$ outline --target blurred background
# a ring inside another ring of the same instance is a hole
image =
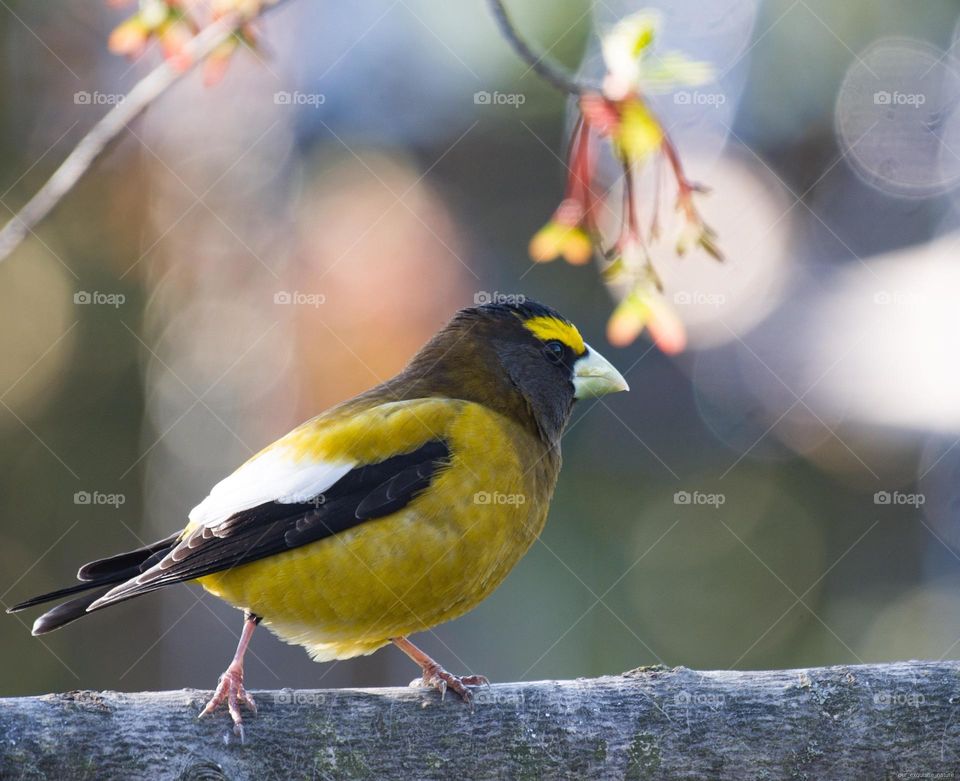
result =
[[[31,239],[0,267],[0,593],[3,605],[69,583],[79,563],[172,533],[218,479],[298,422],[394,373],[456,309],[501,294],[527,294],[563,311],[626,374],[633,392],[579,407],[564,446],[565,466],[545,534],[497,593],[469,615],[417,639],[449,669],[513,681],[598,675],[655,663],[738,670],[960,656],[960,330],[959,325],[960,67],[953,57],[960,1],[927,0],[921,5],[875,0],[706,0],[663,3],[665,46],[714,63],[716,83],[656,98],[656,108],[678,143],[692,175],[714,189],[701,203],[729,260],[657,258],[670,300],[691,330],[690,349],[668,359],[643,338],[626,350],[606,346],[603,328],[613,304],[593,266],[531,265],[525,245],[561,198],[568,105],[520,62],[499,36],[482,2],[291,0],[265,19],[263,57],[241,53],[218,86],[205,88],[195,73],[162,98],[98,164]],[[106,35],[125,15],[94,0],[37,3],[9,0],[0,11],[5,77],[0,84],[0,219],[20,206],[94,122],[158,60],[152,51],[133,64],[106,53]],[[30,614],[3,617],[0,695],[78,688],[147,689],[212,686],[233,652],[242,616],[197,588],[184,586],[107,610],[41,640],[29,637]],[[417,672],[398,651],[322,666],[262,631],[247,658],[247,683],[253,688],[403,685]],[[583,76],[598,75],[596,31],[643,4],[509,0],[523,35]]]

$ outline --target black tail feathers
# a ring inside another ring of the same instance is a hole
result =
[[[35,620],[31,631],[34,636],[50,632],[86,615],[88,606],[109,591],[112,586],[103,586],[91,592],[72,600],[63,603],[48,611]]]
[[[63,603],[43,614],[33,623],[32,634],[39,635],[52,631],[85,615],[90,605],[116,585],[137,576],[161,559],[171,550],[179,538],[179,533],[142,548],[91,562],[80,568],[78,577],[82,582],[72,586],[37,596],[17,604],[7,609],[8,614],[75,594],[90,591],[82,596]]]

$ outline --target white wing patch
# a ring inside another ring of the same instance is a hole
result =
[[[256,456],[214,486],[209,495],[189,513],[190,525],[213,526],[225,520],[235,513],[268,502],[291,503],[304,502],[327,490],[357,465],[353,462],[337,461],[319,461],[308,458],[294,458],[282,447],[274,447]]]

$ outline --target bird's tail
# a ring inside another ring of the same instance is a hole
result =
[[[81,582],[75,585],[37,596],[17,604],[7,609],[7,613],[13,613],[41,604],[77,594],[83,595],[62,603],[42,615],[33,623],[32,635],[44,634],[63,626],[87,614],[89,606],[105,594],[114,586],[140,574],[165,556],[179,540],[178,533],[169,537],[138,549],[91,562],[81,567],[77,576]]]
[[[112,586],[104,586],[79,597],[60,604],[45,613],[35,620],[32,629],[32,634],[36,636],[47,633],[63,626],[85,615],[90,604],[108,591]],[[13,612],[20,606],[15,606],[7,612]]]

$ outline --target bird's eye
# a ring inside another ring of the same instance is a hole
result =
[[[561,363],[564,357],[565,349],[564,344],[556,340],[550,340],[545,345],[545,351],[548,358],[555,363]]]

